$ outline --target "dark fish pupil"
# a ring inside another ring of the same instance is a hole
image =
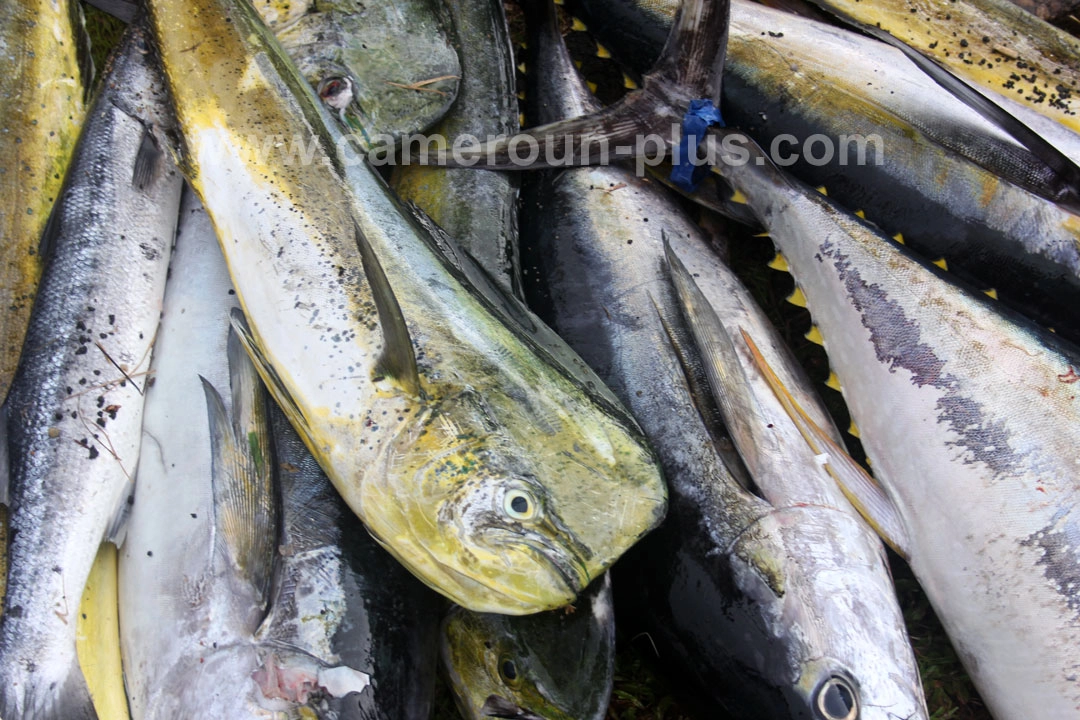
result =
[[[824,701],[824,708],[828,715],[833,718],[847,718],[854,707],[854,699],[849,689],[841,684],[833,683],[826,691]]]
[[[515,680],[517,676],[515,664],[511,661],[504,661],[502,668],[503,675],[509,680]]]
[[[511,506],[514,511],[520,514],[524,514],[528,511],[529,505],[527,499],[518,495],[511,500]]]
[[[341,91],[343,83],[339,80],[332,80],[326,84],[322,92],[322,97],[327,98],[336,96]]]

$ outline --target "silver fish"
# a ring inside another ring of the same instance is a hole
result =
[[[125,502],[138,461],[143,395],[161,305],[182,180],[166,155],[161,129],[168,125],[164,83],[147,62],[149,40],[141,29],[133,26],[113,55],[100,91],[89,114],[46,237],[51,253],[37,297],[21,361],[7,404],[11,466],[11,529],[9,585],[0,630],[0,715],[9,718],[93,718],[94,712],[76,657],[74,616],[98,547],[108,534],[111,519]]]

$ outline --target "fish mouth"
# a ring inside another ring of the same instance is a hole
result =
[[[509,700],[498,695],[492,694],[487,699],[480,710],[481,715],[485,717],[513,720],[548,720],[548,719],[529,710],[523,708]]]

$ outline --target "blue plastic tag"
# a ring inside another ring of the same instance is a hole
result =
[[[669,178],[680,190],[694,193],[708,169],[707,165],[696,166],[693,162],[700,141],[708,127],[712,125],[724,126],[721,115],[710,99],[692,100],[682,122],[682,135],[678,151],[678,161],[674,166]]]

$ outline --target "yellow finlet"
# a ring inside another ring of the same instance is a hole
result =
[[[524,113],[519,113],[519,126],[521,127],[525,127],[526,125],[526,117]]]
[[[597,83],[590,81],[586,81],[586,83],[590,91],[591,92],[595,94],[598,88]]]
[[[824,346],[824,340],[817,325],[812,325],[809,331],[804,336],[807,340],[820,346]]]
[[[870,457],[866,455],[865,459],[866,465],[872,469],[873,469],[873,463]]]
[[[760,238],[765,238],[770,237],[770,233],[766,231],[767,232],[763,232],[756,234],[755,234],[751,237]]]
[[[933,264],[944,270],[948,270],[946,259],[942,257],[937,260],[933,261]]]
[[[746,196],[740,191],[737,189],[735,189],[731,198],[730,197],[730,201],[739,204],[746,204],[747,200]]]
[[[129,717],[127,701],[123,681],[118,620],[117,549],[111,542],[106,542],[100,547],[82,596],[76,621],[76,647],[79,664],[87,683],[98,717],[113,720],[125,720]]]
[[[789,272],[789,266],[784,256],[779,252],[777,252],[774,258],[768,263],[768,267],[778,271]]]
[[[527,97],[526,96],[524,90],[520,90],[522,91],[518,91],[516,95],[517,95],[518,99],[523,100]]]
[[[611,58],[611,54],[604,46],[599,43],[596,43],[596,57],[601,58]]]
[[[575,66],[578,70],[581,70],[583,64],[582,61],[578,60],[574,60],[573,62]]]
[[[517,65],[517,70],[523,74],[526,74],[526,62],[522,62]]]
[[[807,302],[802,290],[797,286],[794,291],[786,299],[788,302],[798,307],[807,308]]]
[[[838,392],[842,392],[842,387],[840,383],[839,379],[835,371],[830,371],[830,373],[824,384],[828,387]]]
[[[566,0],[553,0],[554,4],[558,6],[563,6],[565,1]]]
[[[634,80],[624,73],[623,76],[623,85],[625,89],[632,90],[638,89],[638,84]]]
[[[850,423],[848,430],[849,434],[856,438],[860,438],[861,437],[858,429],[853,419]]]
[[[571,29],[575,31],[587,31],[587,26],[578,18],[573,16],[572,21]]]
[[[905,243],[902,233],[898,233],[894,235],[892,239],[903,246]]]
[[[861,219],[865,219],[865,213],[863,210],[859,209],[854,212],[855,215]]]
[[[999,300],[997,292],[995,288],[990,288],[986,290],[985,289],[984,294],[995,300]]]
[[[822,194],[823,195],[828,196],[827,188],[823,185],[816,188],[818,192]]]

